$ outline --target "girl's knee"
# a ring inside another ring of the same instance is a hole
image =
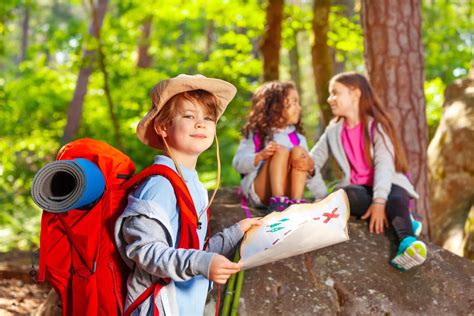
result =
[[[306,154],[307,152],[303,147],[299,146],[294,146],[290,151],[292,157],[298,157],[302,155],[302,154]]]
[[[274,155],[286,156],[289,155],[290,151],[289,149],[283,146],[278,146],[278,148],[275,153]]]

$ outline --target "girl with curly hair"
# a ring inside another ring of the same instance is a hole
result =
[[[308,153],[308,147],[301,123],[301,108],[299,95],[295,85],[291,82],[272,81],[264,84],[256,91],[252,99],[252,108],[247,122],[242,130],[243,137],[233,161],[234,168],[242,175],[241,185],[244,196],[256,207],[263,207],[267,206],[270,211],[282,211],[291,204],[304,203],[303,195],[308,172],[312,173],[314,169],[314,164]]]

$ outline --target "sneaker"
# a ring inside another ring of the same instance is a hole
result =
[[[423,242],[416,239],[415,237],[411,236],[404,238],[400,244],[397,254],[390,262],[390,264],[401,271],[405,271],[422,264],[425,262],[427,255],[427,250],[426,246]]]
[[[415,236],[418,237],[421,235],[422,229],[422,222],[415,219],[411,213],[410,212],[410,217],[412,225],[412,229]]]
[[[284,196],[273,196],[269,199],[269,203],[268,208],[271,213],[273,211],[280,212],[284,210],[288,207],[289,203],[289,201],[288,197]]]
[[[307,203],[307,201],[303,198],[301,199],[289,199],[289,206],[294,204],[298,204]]]

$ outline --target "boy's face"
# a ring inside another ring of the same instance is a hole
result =
[[[172,149],[174,154],[177,156],[187,155],[196,156],[206,150],[212,145],[216,130],[216,125],[215,118],[205,112],[204,107],[197,102],[192,102],[188,100],[183,100],[178,106],[178,110],[176,115],[173,119],[171,124],[165,128],[166,137],[169,145]]]

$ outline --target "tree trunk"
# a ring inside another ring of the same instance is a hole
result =
[[[293,36],[294,34],[294,45],[290,48],[289,52],[290,70],[290,75],[293,82],[294,82],[299,93],[302,94],[301,79],[301,69],[299,64],[300,60],[298,45],[298,31],[294,31]]]
[[[208,25],[206,31],[206,45],[205,56],[205,60],[209,60],[209,59],[211,52],[212,46],[214,39],[215,28],[214,23],[213,21],[208,21]]]
[[[23,8],[24,10],[24,15],[22,21],[22,29],[21,48],[20,53],[17,60],[18,64],[22,62],[26,59],[28,47],[29,26],[30,12],[30,7],[26,3]]]
[[[266,25],[260,47],[263,58],[263,81],[265,82],[279,79],[279,64],[280,56],[279,56],[281,44],[281,34],[284,2],[285,0],[269,0],[266,11]]]
[[[120,126],[115,112],[115,106],[112,99],[111,91],[109,85],[109,79],[108,72],[106,66],[105,60],[105,56],[102,43],[99,36],[98,58],[99,56],[99,66],[103,75],[104,85],[104,90],[108,106],[110,116],[113,126],[114,133],[115,139],[117,146],[120,150],[124,150],[124,147],[121,138],[120,130]]]
[[[329,94],[328,89],[328,85],[332,75],[332,69],[330,51],[327,41],[327,34],[329,30],[329,16],[331,1],[329,0],[314,0],[313,12],[314,14],[312,26],[314,37],[314,42],[312,48],[312,59],[313,71],[315,82],[315,87],[317,96],[317,100],[320,111],[320,117],[321,131],[327,125],[332,115],[330,108],[327,102]]]
[[[142,33],[139,44],[138,49],[138,56],[137,67],[142,68],[147,68],[151,67],[152,63],[152,57],[148,52],[150,45],[151,38],[150,40],[152,22],[153,18],[152,16],[148,16],[144,21],[141,28],[142,29]]]
[[[365,58],[365,63],[370,80],[378,96],[391,113],[400,138],[405,147],[415,188],[420,196],[416,204],[418,213],[423,216],[424,232],[429,238],[430,221],[428,181],[427,176],[427,142],[428,136],[425,109],[423,51],[421,36],[420,0],[390,1],[378,1],[362,0],[362,24],[364,32]]]
[[[87,90],[89,78],[95,64],[97,55],[97,43],[105,14],[107,9],[108,0],[99,0],[95,3],[91,1],[92,4],[91,9],[92,10],[91,21],[88,33],[90,35],[91,39],[89,43],[84,43],[84,48],[83,52],[82,63],[77,80],[75,89],[72,101],[71,101],[67,115],[67,122],[62,140],[63,144],[72,140],[75,136],[80,126],[82,115],[83,103]]]

